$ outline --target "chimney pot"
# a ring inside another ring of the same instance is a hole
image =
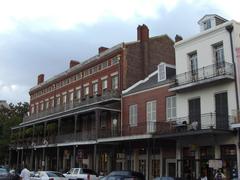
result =
[[[80,64],[80,62],[75,60],[71,60],[69,66],[71,68],[79,64]]]
[[[102,46],[98,48],[98,50],[99,54],[107,50],[109,48],[105,47]]]
[[[38,85],[44,82],[44,74],[40,74],[39,76],[38,74],[38,82],[37,83]]]
[[[182,36],[181,36],[177,34],[175,37],[175,42],[179,42],[179,41],[183,40]]]

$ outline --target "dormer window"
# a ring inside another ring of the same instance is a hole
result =
[[[205,30],[212,28],[211,27],[211,21],[212,20],[208,19],[204,22],[203,21],[204,29]]]
[[[206,15],[198,21],[198,23],[200,26],[200,31],[204,31],[219,25],[226,22],[227,20],[215,14],[208,14]]]
[[[162,63],[158,65],[158,81],[162,81],[166,80],[166,68],[165,63]]]

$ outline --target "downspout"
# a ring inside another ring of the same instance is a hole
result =
[[[236,96],[237,102],[237,113],[238,115],[239,107],[239,103],[238,90],[237,77],[236,72],[237,74],[236,67],[236,66],[234,58],[233,41],[232,37],[233,25],[229,25],[225,27],[226,29],[229,33],[230,38],[231,50],[232,60],[234,68],[235,73],[234,71],[235,85]],[[237,152],[237,165],[238,179],[240,175],[239,171],[240,173],[240,159],[239,155],[240,157],[239,148],[239,140],[240,130],[238,127],[237,132],[237,142],[236,146]]]
[[[235,84],[235,90],[237,102],[236,101],[237,105],[237,113],[239,110],[239,102],[238,89],[237,78],[236,73],[237,73],[235,61],[234,55],[233,44],[232,33],[233,29],[233,25],[229,25],[225,27],[226,29],[229,33],[231,47],[231,51],[232,61],[234,69],[234,74],[235,82],[234,80]]]

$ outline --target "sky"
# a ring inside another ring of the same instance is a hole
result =
[[[45,80],[68,69],[69,65],[69,61],[73,59],[81,62],[97,54],[99,46],[111,47],[122,42],[135,41],[137,36],[136,29],[139,24],[146,24],[149,28],[151,37],[163,34],[168,34],[173,40],[177,33],[184,38],[191,37],[199,32],[197,21],[202,18],[205,14],[217,14],[229,20],[233,19],[240,22],[240,15],[239,10],[240,4],[240,0],[138,0],[34,0],[8,0],[6,1],[0,1],[0,100],[5,100],[9,103],[13,103],[29,101],[29,89],[37,84],[37,74],[45,73]]]

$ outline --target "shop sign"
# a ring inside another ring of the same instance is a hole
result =
[[[215,169],[217,169],[222,168],[223,162],[222,164],[222,160],[209,160],[208,164],[209,162],[209,167]]]

